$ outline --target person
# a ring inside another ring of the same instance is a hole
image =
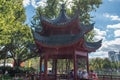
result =
[[[82,75],[82,79],[88,79],[88,74],[86,70],[83,70]]]
[[[15,74],[14,80],[18,80],[19,79],[18,75]]]
[[[2,70],[0,70],[0,78],[2,75]]]
[[[74,71],[73,68],[70,72],[70,80],[73,80],[74,75]]]
[[[7,69],[5,72],[5,75],[9,74],[8,73]]]
[[[92,70],[90,70],[89,77],[91,80],[98,80],[98,77],[96,73]]]
[[[79,78],[81,79],[82,77],[82,71],[83,73],[82,69],[79,69],[77,73]]]
[[[52,70],[50,70],[49,69],[48,74],[52,74]]]

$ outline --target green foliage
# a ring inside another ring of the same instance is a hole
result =
[[[89,12],[96,10],[102,2],[102,0],[73,0],[72,3],[72,5],[70,11],[71,11],[70,14],[72,14],[77,10],[79,14],[80,21],[85,24],[89,24],[90,22],[91,16]]]
[[[15,61],[16,65],[18,65],[19,66],[21,62],[22,62],[30,58],[32,58],[36,56],[36,54],[31,53],[29,49],[28,44],[29,42],[33,42],[33,38],[31,33],[31,29],[26,25],[24,23],[26,18],[25,13],[25,9],[24,9],[22,4],[22,0],[0,0],[0,47],[1,51],[0,49],[1,56],[0,54],[0,59],[11,57]]]
[[[35,72],[36,70],[32,67],[24,67],[21,69],[25,72]]]
[[[0,66],[0,73],[3,73],[4,75],[5,71],[9,71],[8,72],[12,70],[12,67],[8,66]]]
[[[21,29],[21,26],[22,26],[24,21],[25,21],[25,15],[23,14],[24,12],[24,10],[21,5],[22,3],[21,4],[20,0],[16,1],[17,0],[9,0],[5,1],[7,0],[2,0],[0,3],[0,18],[1,16],[0,21],[0,29],[2,30],[0,36],[1,39],[0,40],[1,45],[3,42],[3,44],[6,43],[6,44],[11,42],[11,38],[15,37],[11,35],[18,33],[16,32],[18,32],[18,30],[24,30],[25,28],[26,27],[22,27],[23,28]]]
[[[116,70],[120,68],[119,63],[120,65],[120,62],[112,62],[107,58],[101,59],[103,58],[94,58],[90,60],[90,69],[97,70]]]
[[[31,72],[35,72],[35,69],[31,67],[14,67],[13,69],[15,73],[23,73],[25,74],[27,71],[27,73]],[[22,75],[23,74],[21,74],[21,75]]]
[[[5,74],[5,71],[9,72],[6,74],[8,76],[9,74],[9,77],[13,77],[17,74],[19,74],[25,76],[24,74],[28,73],[35,72],[35,69],[31,67],[16,67],[4,66],[6,67],[2,66],[0,68],[1,72],[0,73]]]
[[[104,61],[103,67],[104,69],[108,69],[111,68],[111,63],[109,59],[107,58],[105,58]]]
[[[101,3],[102,5],[102,0],[74,0],[70,2],[69,0],[47,0],[46,4],[48,5],[46,6],[41,6],[36,9],[36,14],[34,18],[40,19],[39,18],[40,14],[41,14],[49,18],[53,18],[57,16],[59,13],[57,12],[59,12],[61,7],[61,3],[65,3],[67,8],[68,7],[70,3],[72,5],[66,10],[68,15],[71,16],[74,14],[75,14],[76,10],[78,12],[80,20],[82,23],[89,24],[90,22],[91,17],[89,12],[94,11],[98,8]]]
[[[0,80],[13,80],[13,78],[8,75],[2,75],[0,78]]]
[[[23,14],[25,10],[24,9],[22,6],[22,1],[20,0],[15,1],[17,0],[1,0],[0,3],[0,30],[1,30],[0,34],[1,32],[0,37],[0,44],[4,44],[5,43],[6,44],[10,42],[11,40],[12,35],[11,37],[11,35],[15,33],[17,30],[16,29],[20,30],[20,26],[22,25],[25,20],[25,14]],[[15,27],[18,26],[18,28]]]

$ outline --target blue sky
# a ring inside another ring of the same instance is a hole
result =
[[[119,52],[120,48],[120,7],[119,9],[120,5],[120,0],[103,0],[103,4],[101,4],[99,8],[98,8],[96,12],[92,12],[91,15],[92,16],[94,16],[94,18],[92,19],[95,23],[95,27],[94,29],[96,34],[94,38],[95,41],[97,41],[101,39],[103,39],[103,42],[101,48],[95,52],[91,53],[89,56],[90,58],[99,57],[103,58],[108,57],[108,51],[115,51]],[[23,0],[23,4],[26,9],[26,13],[27,17],[26,24],[30,24],[30,20],[31,21],[33,16],[35,13],[35,8],[37,8],[39,6],[44,6],[46,0]],[[71,1],[73,0],[68,0]]]

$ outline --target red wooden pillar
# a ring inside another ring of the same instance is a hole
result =
[[[40,62],[39,66],[40,70],[39,75],[40,73],[40,80],[42,80],[42,57],[40,58]]]
[[[40,80],[42,80],[42,76],[43,78],[42,73],[42,60],[43,60],[41,56],[40,61]]]
[[[44,73],[44,80],[50,80],[48,79],[47,68],[48,57],[47,52],[44,58],[44,68],[45,66]]]
[[[55,59],[55,80],[57,80],[57,59]]]
[[[77,80],[77,58],[75,52],[74,54],[74,59],[73,57],[74,61],[74,80]]]
[[[86,61],[87,67],[87,71],[89,74],[89,59],[88,54],[87,52]]]

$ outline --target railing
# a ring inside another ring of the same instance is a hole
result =
[[[120,80],[120,75],[98,75],[98,80]],[[37,74],[31,74],[33,75],[29,75],[26,77],[30,79],[28,80],[40,80],[41,77],[41,80],[44,80],[45,77],[43,76],[45,75],[41,76]],[[71,77],[65,74],[60,74],[56,75],[57,80],[71,80]],[[55,77],[55,75],[48,75],[48,79],[51,80],[56,80]],[[92,80],[90,79],[81,79],[77,78],[77,80]],[[25,76],[24,75],[24,77],[25,77]]]
[[[100,80],[120,80],[120,75],[98,75],[99,79]]]

